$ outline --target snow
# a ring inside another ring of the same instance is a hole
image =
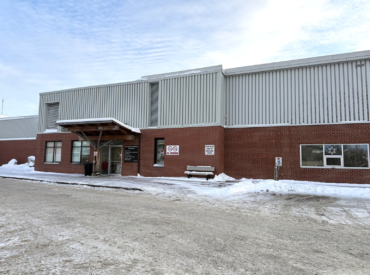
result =
[[[0,166],[0,171],[10,172],[11,173],[13,173],[15,171],[20,174],[29,173],[27,172],[31,172],[35,169],[33,167],[29,167],[29,165],[28,163],[17,165],[17,160],[15,159],[13,159],[9,161],[8,164],[3,164],[5,165]],[[0,172],[0,177],[2,173]]]
[[[214,179],[212,180],[220,182],[229,181],[233,181],[236,179],[234,178],[233,178],[229,176],[228,176],[224,173],[222,173],[218,175],[215,175]]]
[[[43,132],[46,133],[54,133],[58,132],[58,129],[47,129]]]
[[[139,174],[136,176],[103,176],[91,177],[78,174],[65,174],[34,171],[34,167],[29,167],[29,163],[17,165],[17,161],[13,158],[9,163],[0,167],[0,176],[22,178],[49,182],[53,183],[58,182],[73,183],[81,185],[117,186],[127,188],[138,188],[152,194],[182,195],[196,197],[206,197],[210,199],[235,199],[246,198],[258,194],[296,194],[305,195],[326,196],[342,198],[355,198],[370,199],[370,184],[346,184],[285,180],[280,181],[257,179],[241,179],[237,180],[222,173],[207,181],[204,177],[193,177],[189,179],[186,177],[144,177]],[[33,155],[29,158],[34,160]]]
[[[134,128],[127,125],[113,118],[92,118],[90,119],[84,119],[66,120],[60,120],[56,122],[56,124],[65,123],[72,123],[91,122],[97,122],[108,121],[110,120],[119,125],[133,132],[140,133],[141,133],[140,129],[138,128]]]
[[[4,141],[17,140],[34,140],[37,138],[35,137],[30,137],[26,138],[1,138],[0,141]]]

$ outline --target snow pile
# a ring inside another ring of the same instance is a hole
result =
[[[35,161],[35,156],[29,156],[28,159],[28,166],[30,167],[34,167]]]
[[[213,180],[216,181],[221,182],[228,181],[232,181],[236,179],[229,176],[224,173],[222,173],[220,174],[215,176]]]
[[[225,187],[212,189],[210,188],[205,189],[203,188],[196,191],[199,195],[203,195],[217,197],[231,197],[244,194],[245,195],[259,193],[293,194],[310,195],[321,196],[346,197],[366,198],[370,198],[370,185],[366,184],[345,184],[331,183],[309,182],[303,182],[288,180],[281,181],[267,180],[262,180],[254,181],[246,179],[242,181]]]
[[[0,167],[7,168],[13,168],[16,164],[17,166],[17,162],[19,162],[15,159],[13,159],[9,161],[8,164],[5,164]]]
[[[0,168],[2,168],[12,171],[17,171],[21,173],[24,172],[29,172],[34,171],[34,169],[33,167],[29,167],[29,163],[28,162],[24,164],[17,165],[17,161],[18,162],[16,159],[13,159],[9,161],[8,164],[3,164],[5,165],[0,166]]]

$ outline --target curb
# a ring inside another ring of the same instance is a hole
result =
[[[85,186],[96,188],[118,189],[119,189],[131,191],[138,191],[143,192],[143,190],[138,188],[133,188],[114,186],[97,185],[89,184],[82,184],[74,183],[62,182],[52,181],[33,179],[27,178],[23,178],[4,176],[0,176],[0,178],[4,178],[22,180],[26,180],[38,182],[42,182],[59,184],[66,185]]]

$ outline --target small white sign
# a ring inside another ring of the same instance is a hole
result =
[[[205,145],[205,155],[214,155],[215,153],[215,145]]]
[[[166,146],[166,155],[179,155],[179,145],[168,145],[170,146]]]
[[[94,156],[97,156],[98,154],[98,152],[96,151],[94,151]]]
[[[276,157],[275,160],[275,165],[278,166],[282,166],[282,157]]]

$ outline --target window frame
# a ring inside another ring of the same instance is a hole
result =
[[[60,140],[56,141],[45,141],[45,145],[44,158],[44,164],[59,164],[61,163],[61,159],[59,162],[55,161],[55,149],[58,148],[62,148],[62,141]],[[52,162],[48,162],[46,161],[47,151],[48,148],[53,148],[53,160]],[[49,142],[53,142],[54,143],[54,146],[52,147],[47,147],[47,143]],[[57,142],[61,142],[61,147],[56,147],[55,145]],[[61,153],[62,155],[62,150]]]
[[[369,149],[369,144],[361,143],[332,143],[330,144],[300,144],[300,168],[304,168],[325,169],[329,169],[333,168],[338,169],[370,169],[370,165],[369,154],[370,154]],[[344,145],[366,145],[367,147],[367,153],[368,167],[345,167],[344,164]],[[302,166],[302,146],[306,146],[309,145],[315,145],[319,146],[319,145],[323,146],[323,166]],[[342,153],[341,155],[325,155],[325,145],[340,145],[342,150],[341,149]],[[326,165],[326,159],[328,158],[340,158],[341,160],[341,165]]]
[[[90,143],[89,146],[82,146],[83,142],[84,141],[77,140],[72,140],[71,143],[71,155],[70,164],[77,165],[82,165],[85,163],[81,162],[82,152],[82,148],[85,147],[89,147],[89,162],[90,160],[91,151],[91,147]],[[75,141],[79,141],[81,142],[80,151],[80,162],[76,163],[78,162],[73,162],[73,148],[74,148],[73,144]]]
[[[165,151],[165,138],[155,138],[154,147],[155,147],[154,150],[154,165],[152,166],[157,167],[164,167],[164,162],[163,164],[159,163],[157,163],[157,141],[159,140],[163,140],[164,148]],[[164,154],[165,156],[165,153]]]

